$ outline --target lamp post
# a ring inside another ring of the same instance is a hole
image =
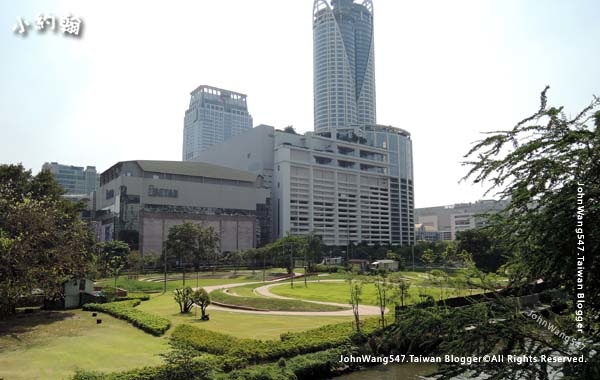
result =
[[[291,286],[293,289],[294,273],[293,250],[293,246],[292,244],[288,242],[284,242],[282,247],[283,253],[282,257],[285,257],[286,254],[288,249],[289,249],[290,254],[289,261],[290,259],[289,270],[291,274]]]
[[[291,277],[291,288],[295,287],[294,286],[294,271],[293,252],[293,245],[290,245],[290,259]]]
[[[308,272],[307,257],[307,253],[305,249],[304,260],[304,272],[305,270],[304,278],[304,282],[306,288],[307,286],[307,280]]]
[[[265,282],[265,278],[266,264],[266,251],[263,251],[263,280],[261,281]]]
[[[161,229],[162,236],[161,241],[162,239],[162,248],[164,260],[164,282],[163,293],[166,293],[167,289],[167,253],[165,237],[165,221],[163,217],[162,222],[162,231]]]
[[[413,273],[415,270],[415,261],[414,252],[415,244],[413,241],[412,250],[412,263]]]

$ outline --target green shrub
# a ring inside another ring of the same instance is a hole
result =
[[[104,312],[117,318],[125,320],[131,323],[136,327],[151,334],[159,336],[163,334],[170,328],[170,322],[168,319],[150,314],[134,308],[142,302],[138,299],[134,300],[122,301],[104,304],[97,304],[93,303],[83,305],[84,310]]]
[[[231,372],[229,376],[230,380],[286,380],[290,379],[305,380],[310,380],[320,378],[330,378],[338,368],[344,365],[338,362],[340,355],[348,353],[350,349],[349,347],[341,347],[339,348],[302,355],[290,358],[285,361],[285,365],[282,365],[281,360],[275,363],[265,364],[252,366],[244,369]]]
[[[316,264],[313,269],[315,272],[334,273],[342,272],[346,273],[346,269],[344,266],[338,265],[337,265]]]
[[[98,372],[92,371],[88,371],[76,370],[76,372],[72,379],[75,380],[105,380],[106,376],[103,374]]]
[[[71,380],[167,380],[176,379],[170,371],[170,368],[164,365],[160,366],[152,367],[145,367],[119,373],[109,373],[87,372],[81,372],[79,370]]]
[[[147,301],[150,299],[150,295],[146,294],[136,293],[132,293],[125,297],[118,297],[117,296],[116,301],[138,300],[143,301]]]
[[[323,326],[319,328],[297,333],[281,334],[281,341],[266,341],[238,338],[217,332],[202,329],[188,325],[180,325],[173,331],[172,338],[190,346],[197,350],[217,355],[225,355],[242,359],[252,363],[257,363],[319,351],[351,343],[350,337],[354,334],[354,330],[352,322],[343,323]],[[371,318],[364,321],[362,329],[365,334],[370,334],[378,329],[378,318]]]

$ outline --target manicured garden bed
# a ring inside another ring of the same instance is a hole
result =
[[[348,309],[342,307],[312,303],[299,300],[291,300],[272,298],[257,295],[249,297],[245,296],[236,296],[229,294],[224,290],[218,290],[211,293],[211,301],[221,304],[236,306],[258,310],[285,311],[319,312],[328,311],[338,311]],[[231,288],[231,291],[235,292],[237,288]]]
[[[165,333],[170,328],[171,323],[168,319],[150,314],[135,308],[135,307],[142,302],[138,299],[101,304],[97,304],[93,303],[84,305],[82,309],[89,311],[98,311],[106,313],[120,319],[126,320],[138,328],[153,335],[159,336]]]

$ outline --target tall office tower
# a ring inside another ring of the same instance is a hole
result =
[[[326,0],[315,0],[313,8],[313,23],[314,93],[314,120],[316,132],[331,132],[338,128],[343,128],[376,124],[375,76],[374,70],[373,6],[371,0],[363,0],[355,4],[353,0],[331,0],[331,4]]]
[[[221,143],[232,137],[252,128],[252,118],[248,111],[246,95],[218,88],[203,85],[192,91],[189,109],[185,112],[184,125],[182,160],[187,161],[192,160],[202,151],[213,145]]]
[[[51,172],[58,183],[63,187],[66,192],[66,195],[88,195],[98,189],[100,177],[94,166],[88,166],[85,168],[76,166],[64,165],[55,162],[45,163],[42,168]]]

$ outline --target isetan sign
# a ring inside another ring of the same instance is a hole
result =
[[[157,188],[151,185],[148,188],[148,196],[152,197],[171,198],[178,198],[178,190],[174,189],[171,189]]]

